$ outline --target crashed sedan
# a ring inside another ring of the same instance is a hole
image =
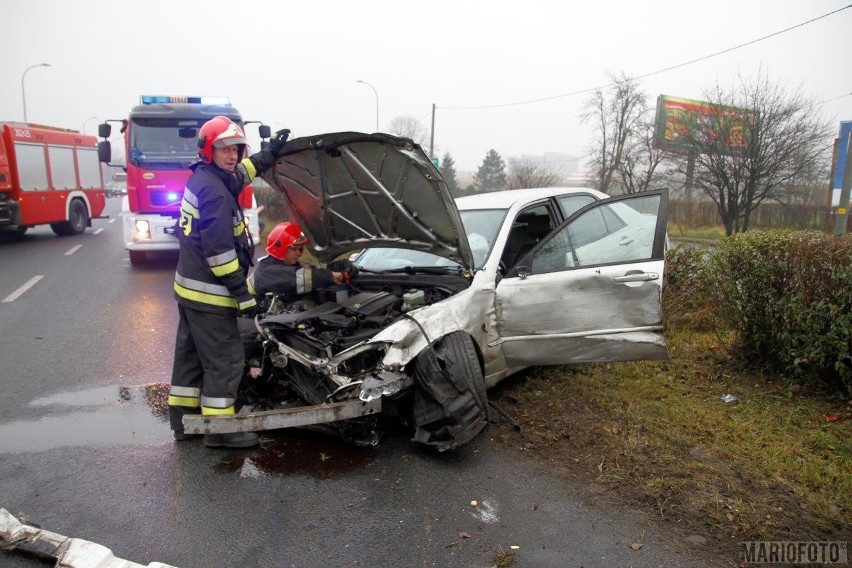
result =
[[[545,188],[500,191],[453,199],[441,175],[420,147],[407,138],[348,132],[301,138],[289,141],[264,179],[285,199],[291,218],[309,234],[313,255],[323,264],[350,258],[357,270],[348,285],[321,290],[297,302],[286,303],[272,297],[268,311],[257,317],[248,342],[249,371],[241,386],[241,412],[232,416],[186,416],[184,422],[187,433],[218,433],[296,427],[320,428],[362,444],[377,444],[385,418],[395,417],[412,427],[414,440],[442,451],[462,445],[483,430],[490,416],[486,389],[527,366],[666,358],[661,311],[668,197],[666,189],[615,197],[587,188]]]

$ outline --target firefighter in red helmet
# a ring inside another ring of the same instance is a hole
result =
[[[269,233],[266,250],[268,255],[260,259],[248,279],[249,290],[259,302],[263,302],[267,293],[279,294],[285,302],[295,301],[310,291],[334,285],[348,284],[354,269],[351,263],[338,261],[332,264],[332,268],[340,267],[340,270],[319,268],[300,261],[304,247],[310,243],[299,225],[289,222],[282,222],[275,226]]]
[[[216,116],[200,127],[198,143],[198,161],[190,166],[192,173],[186,184],[176,229],[180,250],[174,283],[174,292],[178,305],[179,316],[169,401],[170,424],[176,440],[186,439],[182,419],[185,414],[224,415],[235,413],[236,394],[244,368],[244,355],[237,323],[238,315],[253,314],[257,308],[255,299],[248,291],[246,280],[252,261],[253,245],[246,221],[237,198],[243,188],[262,172],[272,167],[290,131],[277,131],[268,148],[246,158],[247,140],[240,126],[225,116]],[[258,435],[249,433],[204,435],[204,443],[209,447],[248,447],[258,444]]]

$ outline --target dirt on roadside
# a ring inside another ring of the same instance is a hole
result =
[[[516,426],[492,409],[489,435],[512,451],[519,452],[598,497],[602,494],[616,504],[638,510],[681,535],[692,546],[736,566],[742,542],[759,540],[848,541],[852,538],[852,509],[847,495],[828,495],[824,492],[849,487],[850,479],[840,479],[832,486],[832,476],[852,476],[852,422],[816,426],[830,434],[823,448],[790,448],[799,460],[825,459],[827,480],[801,481],[760,463],[761,453],[755,450],[753,461],[741,459],[750,446],[760,446],[760,439],[730,442],[743,436],[741,428],[766,429],[765,423],[748,423],[751,409],[744,407],[732,412],[718,396],[720,390],[733,390],[747,397],[773,396],[777,393],[745,376],[741,385],[728,375],[721,383],[712,376],[718,369],[684,367],[676,355],[671,361],[567,367],[527,370],[491,389],[488,396],[510,416]],[[786,400],[766,406],[779,416],[765,416],[767,423],[783,428],[784,421],[801,428]],[[706,416],[697,416],[696,404],[714,409]],[[723,417],[727,412],[733,415],[728,425]],[[676,406],[685,403],[681,413]]]

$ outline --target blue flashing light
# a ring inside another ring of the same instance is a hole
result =
[[[178,202],[181,198],[181,194],[175,191],[169,191],[167,194],[167,200],[169,203],[173,203]]]
[[[230,102],[229,97],[225,96],[155,96],[141,95],[139,103],[143,105],[152,104],[186,103],[193,104],[216,105],[226,106],[230,106]]]

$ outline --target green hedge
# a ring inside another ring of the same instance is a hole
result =
[[[671,296],[664,305],[668,325],[680,325],[685,313],[707,312],[701,322],[706,326],[732,330],[735,334],[735,354],[744,360],[777,370],[799,380],[823,380],[847,390],[852,389],[852,247],[852,235],[836,237],[814,232],[750,231],[721,240],[716,248],[688,251],[677,248],[670,255],[667,295]]]

